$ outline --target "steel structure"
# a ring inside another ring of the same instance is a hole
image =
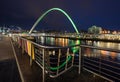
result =
[[[91,46],[86,44],[85,45],[81,44],[72,46],[63,47],[59,47],[43,46],[39,44],[32,41],[34,39],[30,38],[27,38],[29,39],[19,37],[15,37],[12,39],[17,42],[22,49],[23,52],[27,52],[30,56],[30,65],[32,65],[32,61],[34,61],[42,68],[43,72],[43,82],[45,79],[45,74],[49,74],[50,77],[54,78],[62,74],[71,68],[71,67],[76,66],[76,62],[77,63],[77,67],[79,67],[78,69],[78,73],[80,73],[81,67],[86,70],[105,79],[107,79],[109,81],[113,81],[117,82],[120,81],[119,77],[120,75],[120,65],[119,61],[115,60],[112,60],[103,58],[101,54],[99,53],[90,54],[88,55],[83,53],[81,49],[87,48],[95,50],[101,50],[108,51],[114,53],[118,53],[119,56],[120,50],[113,49],[109,48],[105,48],[92,45]],[[79,52],[77,58],[76,57],[73,52],[74,51],[71,51],[73,47],[79,47]]]
[[[45,82],[45,75],[47,74],[52,78],[53,78],[57,77],[65,72],[74,66],[77,66],[78,68],[78,72],[80,75],[81,63],[81,57],[80,52],[81,54],[81,49],[80,47],[78,53],[77,51],[78,57],[75,57],[75,52],[71,50],[73,49],[71,48],[78,47],[80,46],[78,45],[77,45],[62,47],[44,46],[34,42],[32,38],[31,39],[29,35],[29,38],[15,37],[13,38],[14,40],[15,41],[20,45],[18,46],[22,48],[22,53],[26,52],[30,57],[30,64],[31,66],[33,61],[35,61],[42,69],[43,73],[42,77],[43,75],[43,82]]]
[[[54,11],[59,11],[66,16],[71,23],[75,30],[78,35],[79,33],[79,32],[75,24],[69,15],[63,10],[59,8],[52,8],[48,10],[39,17],[32,27],[29,32],[30,35],[34,29],[38,24],[49,12]]]

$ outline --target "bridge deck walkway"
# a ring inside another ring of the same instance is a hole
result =
[[[6,37],[0,35],[0,82],[21,82],[20,78],[19,73],[16,62],[13,51],[12,46],[10,40],[10,38]]]

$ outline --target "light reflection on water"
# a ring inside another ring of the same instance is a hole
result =
[[[119,61],[120,63],[120,53],[112,52],[103,50],[99,50],[87,48],[84,48],[82,54],[83,52],[84,56],[91,57],[95,57],[96,58],[100,57],[104,59],[108,59],[113,61],[116,60],[114,61]],[[60,46],[65,47],[63,46],[68,46],[80,44],[80,41],[78,40],[72,40],[65,38],[59,38],[47,37],[45,38],[41,37],[41,43],[49,45]],[[88,42],[85,44],[89,45],[98,46],[96,47],[110,48],[120,50],[120,43],[106,42],[99,41],[95,42],[97,41],[91,42],[93,41],[86,41]]]
[[[117,59],[120,60],[120,53],[117,54]]]
[[[83,52],[84,55],[88,57],[96,57],[94,58],[99,57],[100,57],[104,59],[108,59],[113,61],[116,60],[114,61],[119,61],[120,63],[120,53],[112,52],[103,50],[99,50],[87,48],[85,48]],[[92,45],[98,47],[108,48],[113,49],[120,50],[120,43],[107,42],[97,41],[98,42],[94,41],[95,42],[90,41],[86,41],[87,46],[88,45]],[[83,43],[85,44],[84,41]]]
[[[120,63],[120,53],[112,52],[103,50],[99,50],[87,48],[83,50],[85,51],[82,53],[86,55],[85,56],[89,57],[100,58],[109,60],[113,61],[116,60],[114,61],[119,61]]]
[[[95,46],[107,48],[117,49],[120,50],[120,43],[107,42],[104,42],[98,41]]]
[[[80,44],[79,40],[70,40],[66,38],[56,38],[50,37],[46,37],[46,42],[43,38],[44,42],[42,41],[40,41],[47,45],[61,46],[62,46],[62,47],[75,45]]]

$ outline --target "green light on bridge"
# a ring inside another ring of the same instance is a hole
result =
[[[52,8],[48,10],[39,17],[32,27],[29,32],[29,34],[31,34],[33,30],[38,24],[49,12],[54,11],[59,11],[65,15],[71,23],[75,30],[78,35],[79,33],[79,32],[76,26],[70,16],[63,10],[59,8]]]

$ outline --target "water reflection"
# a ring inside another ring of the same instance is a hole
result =
[[[87,48],[82,48],[83,52],[81,53],[85,55],[84,56],[97,58],[100,57],[104,59],[114,60],[113,61],[115,60],[120,61],[120,53],[112,52],[103,50],[99,50]],[[40,41],[39,39],[40,43],[41,43],[45,45],[45,44],[49,45],[58,46],[62,46],[62,47],[75,45],[80,44],[80,40],[73,40],[65,38],[61,38],[49,37],[39,37]],[[86,43],[87,45],[91,45],[99,47],[108,48],[116,49],[120,50],[120,43],[107,42],[97,41],[92,41],[94,42],[90,41],[85,41],[87,42],[83,42],[81,43]],[[72,50],[74,53],[78,52],[79,48],[80,47],[73,47]]]
[[[110,55],[113,60],[115,60],[117,57],[117,53],[113,52],[110,52]]]
[[[120,50],[120,43],[107,42],[98,41],[98,43],[97,41],[95,45],[94,43],[95,46],[107,48],[117,49]]]
[[[109,58],[109,54],[110,52],[109,51],[101,50],[100,49],[100,53],[102,58],[107,58],[105,59]]]
[[[118,53],[117,58],[119,61],[120,59],[120,53]]]
[[[46,37],[46,43],[45,44],[57,46],[62,46],[62,47],[75,45],[80,44],[80,40],[72,40],[65,38],[56,38],[50,37]],[[42,40],[44,41],[44,39]],[[43,42],[43,43],[44,43],[45,42]]]
[[[95,57],[93,58],[98,58],[110,60],[115,61],[113,60],[120,61],[120,53],[112,52],[103,50],[99,50],[87,48],[84,48],[84,53],[83,51],[84,56],[89,57],[93,57],[91,58]]]
[[[115,60],[118,61],[120,61],[120,58],[117,57],[120,57],[120,53],[112,52],[103,50],[99,50],[86,48],[85,47],[84,52],[83,54],[88,57],[100,57],[104,59],[114,60],[113,61]],[[91,45],[99,47],[108,48],[120,50],[120,43],[107,42],[97,41],[92,41],[94,42],[90,41],[86,41],[87,46],[88,45]],[[84,42],[83,41],[83,43],[84,43]]]

